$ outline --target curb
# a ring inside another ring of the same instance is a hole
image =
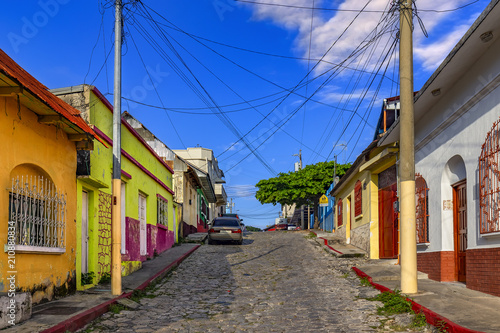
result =
[[[103,314],[109,311],[110,306],[122,298],[128,298],[132,295],[133,291],[131,292],[125,293],[115,298],[98,305],[68,319],[52,327],[42,331],[39,333],[57,333],[74,332],[83,327]],[[201,246],[197,245],[153,276],[146,281],[134,290],[143,290],[154,281],[162,278],[170,271],[177,266],[196,250]]]
[[[417,313],[422,313],[425,315],[427,323],[436,327],[446,329],[446,332],[453,333],[483,333],[483,332],[470,329],[466,328],[455,323],[448,319],[425,307],[417,303],[411,299],[407,298],[412,304],[412,309]],[[373,278],[368,275],[356,267],[351,267],[360,278],[366,278],[372,286],[381,292],[393,292],[392,290],[380,284],[373,282]]]
[[[335,249],[329,245],[328,244],[328,240],[322,237],[317,237],[318,239],[322,239],[324,241],[324,245],[331,250],[337,253],[342,254],[343,254],[343,253]],[[315,232],[311,231],[309,232],[311,232],[317,236],[317,234]]]

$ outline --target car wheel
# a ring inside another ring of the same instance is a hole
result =
[[[237,243],[238,245],[242,245],[243,243],[243,239],[239,240]]]
[[[209,237],[208,239],[208,243],[209,245],[213,245],[214,243]]]

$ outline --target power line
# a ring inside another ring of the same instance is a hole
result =
[[[258,5],[280,7],[310,10],[330,11],[339,12],[359,12],[359,9],[343,9],[337,8],[315,7],[311,7],[294,5],[290,5],[275,3],[260,2],[256,1],[246,0],[232,0],[237,2],[253,4]],[[472,5],[480,1],[481,0],[476,0],[469,3],[455,8],[440,10],[436,10],[432,9],[424,10],[420,9],[419,11],[426,12],[434,12],[441,13],[448,12],[457,11]],[[378,10],[364,10],[364,12],[371,13],[384,13],[384,11]]]
[[[160,27],[147,11],[146,7],[147,6],[141,3],[143,12],[150,17],[150,24],[154,23],[153,29],[157,30],[157,32],[162,40],[163,40],[189,73],[193,78],[199,88],[201,88],[201,92],[191,81],[190,86],[195,89],[194,91],[207,106],[211,106],[213,111],[221,121],[225,125],[234,133],[237,138],[242,138],[241,134],[234,123],[224,114],[214,99],[208,91],[176,50]],[[247,140],[243,138],[244,143],[254,155],[264,166],[273,175],[277,173],[251,145]]]

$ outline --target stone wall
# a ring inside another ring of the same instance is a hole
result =
[[[351,244],[367,252],[368,254],[370,251],[370,224],[368,223],[354,229],[351,230]]]

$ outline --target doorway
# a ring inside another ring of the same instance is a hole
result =
[[[147,243],[146,230],[147,226],[146,213],[146,196],[140,193],[139,196],[139,213],[140,235],[140,255],[144,257],[147,253]]]
[[[88,273],[88,251],[89,245],[88,247],[89,237],[89,231],[88,224],[89,226],[88,216],[89,218],[88,209],[89,205],[88,194],[86,191],[82,191],[82,202],[81,237],[81,273]]]
[[[397,195],[397,184],[393,184],[379,190],[378,195],[379,209],[379,257],[382,259],[390,259],[397,258],[398,254],[398,214],[394,207],[398,200]]]
[[[453,189],[454,231],[455,264],[456,280],[460,282],[466,282],[466,260],[467,238],[467,210],[466,179],[452,185]]]

